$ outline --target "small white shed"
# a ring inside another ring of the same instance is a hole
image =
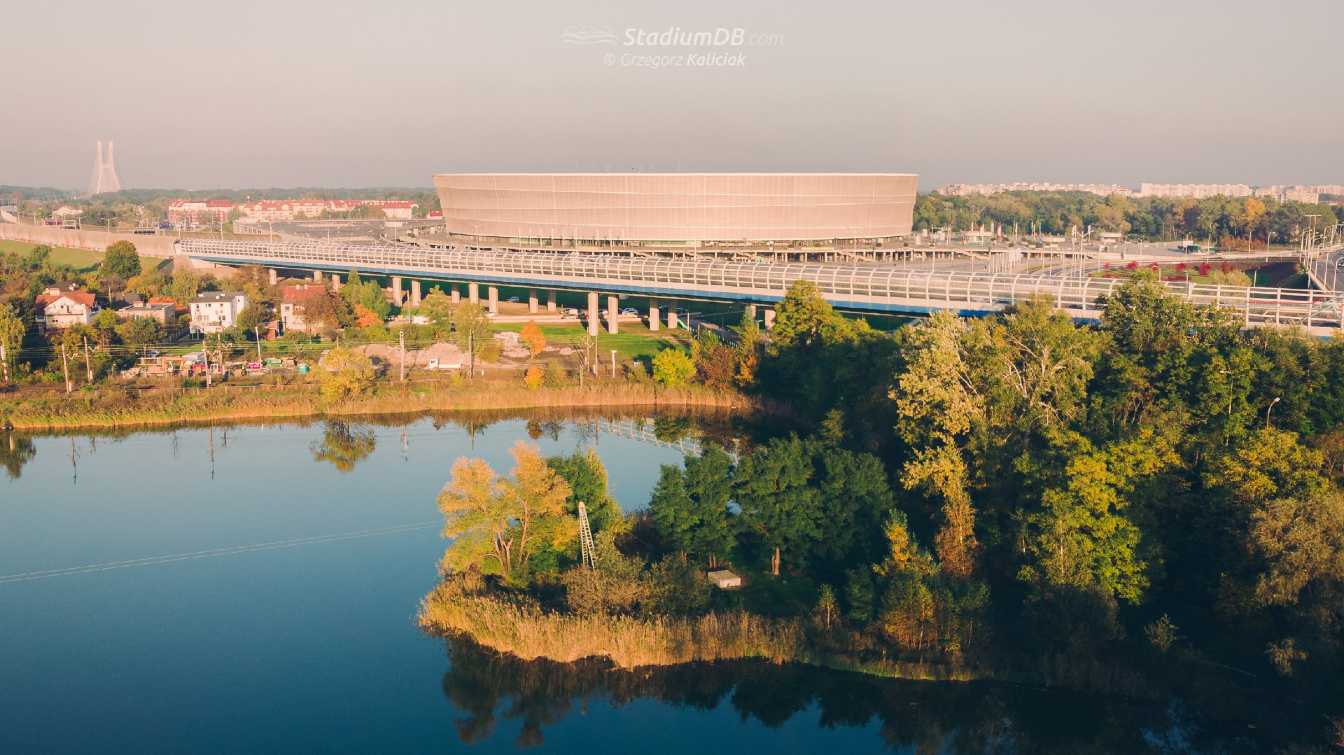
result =
[[[742,584],[742,580],[740,576],[729,570],[725,569],[707,572],[707,577],[717,588],[726,590],[740,588]]]

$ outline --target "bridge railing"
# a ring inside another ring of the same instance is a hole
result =
[[[1124,284],[1122,279],[960,271],[927,271],[871,265],[747,262],[707,259],[634,258],[602,255],[488,251],[392,245],[367,245],[318,242],[231,241],[194,239],[179,241],[180,253],[213,261],[303,267],[343,272],[351,269],[462,280],[491,279],[525,285],[569,285],[601,290],[605,285],[667,296],[669,291],[770,301],[779,299],[795,280],[812,280],[826,300],[854,309],[944,309],[975,312],[998,311],[1033,295],[1050,295],[1058,306],[1080,317],[1098,316],[1106,298]],[[1333,328],[1344,328],[1344,313],[1333,291],[1165,282],[1167,289],[1193,302],[1235,310],[1247,325],[1288,324]]]

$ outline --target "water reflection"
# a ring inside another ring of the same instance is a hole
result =
[[[373,429],[361,427],[351,427],[348,423],[337,421],[327,421],[325,425],[321,440],[312,442],[310,449],[315,461],[330,463],[341,472],[350,472],[362,460],[368,457],[376,449],[376,439]]]
[[[775,729],[797,716],[816,717],[820,728],[875,727],[874,750],[968,753],[997,752],[1256,752],[1258,743],[1210,734],[1188,718],[1180,705],[1146,704],[1003,684],[976,683],[964,684],[894,680],[796,665],[777,666],[762,662],[737,662],[623,670],[597,659],[567,665],[546,661],[527,662],[491,651],[462,638],[450,638],[445,642],[451,665],[441,681],[445,697],[463,715],[454,723],[461,742],[469,744],[488,739],[505,721],[521,725],[517,746],[542,746],[548,728],[564,726],[567,718],[600,703],[618,707],[646,699],[690,710],[708,711],[727,704],[741,719]],[[723,741],[712,749],[729,750],[733,743]]]
[[[4,432],[0,442],[0,466],[4,467],[9,479],[18,479],[21,475],[23,467],[36,456],[36,447],[32,440],[27,437],[19,436],[12,432]]]

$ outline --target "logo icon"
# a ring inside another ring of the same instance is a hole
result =
[[[561,37],[562,43],[571,46],[616,45],[618,40],[617,35],[609,28],[601,26],[594,26],[582,25],[568,27],[563,30]]]

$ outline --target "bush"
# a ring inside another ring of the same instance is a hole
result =
[[[562,387],[568,383],[568,373],[562,364],[556,361],[552,361],[547,366],[545,374],[545,385],[553,388]]]
[[[544,376],[543,372],[539,366],[532,365],[527,368],[525,373],[523,382],[526,387],[531,390],[539,389],[543,385]]]
[[[673,388],[686,386],[695,374],[695,366],[689,356],[677,349],[669,348],[658,353],[653,360],[653,373],[654,379],[665,387]]]
[[[326,401],[331,402],[365,393],[372,388],[375,378],[374,367],[368,356],[344,347],[337,347],[330,350],[321,358],[318,376],[321,397]]]

